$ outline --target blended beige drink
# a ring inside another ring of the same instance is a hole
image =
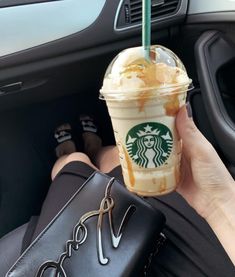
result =
[[[142,47],[131,48],[123,51],[114,59],[107,70],[101,91],[101,97],[106,100],[114,131],[116,142],[119,150],[119,154],[124,180],[126,185],[129,190],[143,196],[152,196],[165,194],[174,191],[180,180],[181,142],[178,136],[175,125],[175,118],[180,108],[185,102],[188,89],[191,82],[182,63],[176,55],[168,49],[157,45],[151,47],[149,61],[144,58],[144,52]]]

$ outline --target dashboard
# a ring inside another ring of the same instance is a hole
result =
[[[99,16],[105,4],[105,0],[86,1],[80,0],[66,0],[62,1],[55,1],[15,6],[5,7],[0,9],[0,37],[5,39],[1,39],[0,56],[4,56],[50,42],[84,30],[92,24]]]
[[[47,55],[51,56],[65,52],[69,52],[103,44],[111,41],[121,40],[140,32],[141,18],[141,0],[61,0],[59,1],[53,1],[0,8],[0,35],[1,39],[0,56],[0,66],[5,65],[6,59],[11,64],[11,57],[17,58],[16,53],[24,55],[26,59],[30,51],[36,57],[41,58]],[[152,4],[156,11],[156,15],[153,16],[153,28],[163,28],[167,26],[182,22],[186,15],[188,4],[188,0],[152,0]]]
[[[136,42],[140,44],[141,24],[141,6],[142,0],[39,0],[0,0],[0,35],[1,39],[0,56],[0,81],[5,80],[10,74],[6,69],[31,63],[41,63],[50,58],[52,66],[54,58],[61,59],[61,63],[70,62],[75,59],[78,52],[81,59],[114,50],[117,44],[125,40],[131,40],[138,37]],[[193,23],[213,21],[221,19],[231,21],[235,21],[235,1],[233,0],[160,0],[152,0],[152,26],[153,34],[160,33],[159,30],[168,30],[185,22]]]
[[[188,13],[191,14],[209,13],[224,12],[229,12],[234,11],[235,13],[235,0],[206,0],[208,1],[202,0],[191,0],[189,5],[189,9]]]
[[[84,33],[89,28],[93,29],[94,33],[100,31],[93,44],[98,44],[113,39],[116,35],[116,39],[124,37],[127,33],[131,34],[134,29],[140,29],[141,22],[138,19],[138,13],[133,24],[128,24],[127,20],[132,20],[131,15],[131,5],[136,9],[132,12],[140,12],[141,4],[141,0],[85,0],[67,0],[47,1],[32,3],[32,1],[19,0],[15,1],[15,5],[6,6],[7,1],[13,0],[0,0],[0,34],[1,40],[0,57],[2,57],[52,42],[73,36],[76,46],[84,46],[84,44],[76,41],[81,34],[81,41]],[[190,0],[180,0],[176,1],[168,0],[152,0],[152,7],[160,11],[152,20],[154,26],[158,25],[158,29],[167,24],[171,25],[183,18],[187,12],[189,16],[208,13],[212,14],[229,12],[227,13],[235,12],[235,0]],[[87,31],[87,46],[89,45],[91,33]],[[5,6],[1,7],[1,1]],[[18,4],[22,1],[22,5]],[[165,6],[165,10],[161,11]]]
[[[188,16],[187,23],[191,24],[192,23],[209,23],[218,22],[216,23],[223,22],[221,23],[230,22],[234,22],[235,20],[235,0],[206,0],[208,1],[200,0],[191,0],[189,3]]]

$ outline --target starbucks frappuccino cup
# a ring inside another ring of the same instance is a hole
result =
[[[144,56],[144,52],[142,47],[131,48],[123,51],[112,61],[106,72],[100,97],[106,101],[113,127],[116,143],[118,147],[121,166],[125,184],[129,190],[142,196],[153,196],[166,194],[175,190],[180,180],[180,173],[181,151],[182,145],[175,126],[175,118],[181,106],[185,105],[186,95],[191,85],[191,79],[189,79],[183,64],[177,56],[171,51],[165,47],[156,45],[151,47],[150,52],[150,60],[146,60]]]

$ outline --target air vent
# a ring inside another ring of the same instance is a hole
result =
[[[118,30],[128,29],[137,25],[141,24],[142,18],[142,0],[124,0],[120,3],[119,7],[115,22],[115,29]],[[152,21],[156,21],[156,20],[176,14],[180,6],[181,0],[151,0],[152,8]]]

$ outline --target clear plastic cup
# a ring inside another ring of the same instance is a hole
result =
[[[189,79],[183,64],[177,56],[170,50],[162,46],[151,46],[150,57],[150,61],[146,61],[144,51],[142,47],[131,48],[123,51],[112,61],[106,72],[100,98],[105,100],[108,107],[109,114],[112,122],[116,143],[118,147],[121,166],[125,184],[129,190],[142,196],[153,196],[166,194],[175,190],[180,180],[180,166],[182,146],[175,125],[175,118],[181,106],[185,104],[187,92],[191,87],[192,81]]]

